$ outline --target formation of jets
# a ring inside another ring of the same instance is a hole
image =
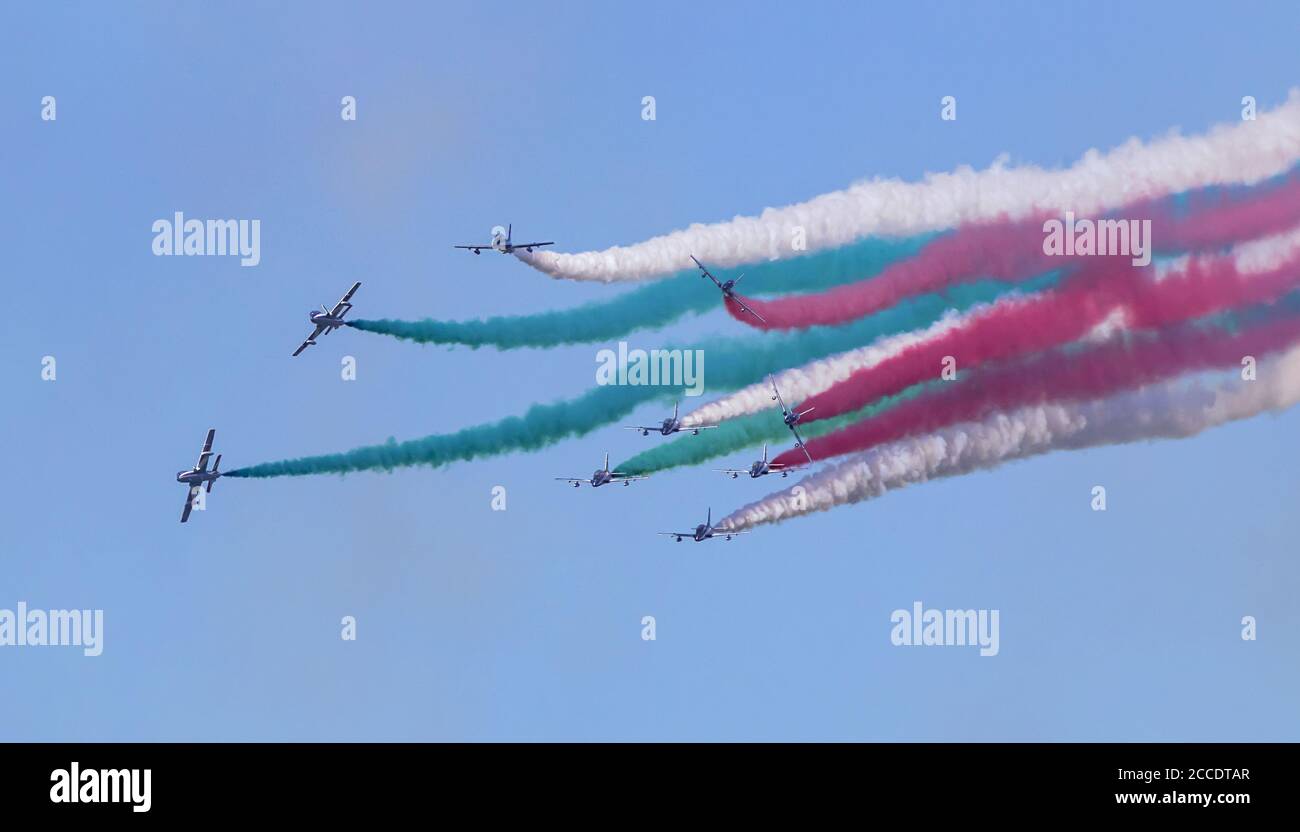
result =
[[[675,538],[675,542],[680,542],[686,538],[690,538],[697,542],[701,542],[719,536],[728,541],[736,536],[747,532],[741,531],[736,532],[720,530],[713,526],[711,519],[711,507],[707,515],[706,523],[697,525],[692,532],[660,532],[661,535]]]
[[[690,256],[702,273],[702,277],[709,279],[718,287],[724,297],[736,303],[740,308],[760,321],[765,323],[765,319],[745,304],[734,292],[734,286],[744,277],[743,273],[735,278],[724,282],[717,279],[694,255]]]
[[[315,339],[323,334],[328,334],[344,324],[344,316],[352,307],[350,300],[360,286],[361,282],[356,282],[331,310],[322,304],[320,311],[312,310],[309,314],[309,320],[316,326],[311,334],[294,352],[291,356],[296,357],[308,347],[317,344]]]
[[[195,499],[201,490],[206,486],[206,493],[210,493],[215,480],[221,476],[219,469],[221,455],[217,454],[212,469],[208,470],[208,460],[211,455],[216,429],[208,429],[197,463],[190,469],[177,472],[176,481],[187,486],[186,499],[180,522],[187,522],[192,511]]]
[[[453,248],[471,250],[476,256],[486,249],[492,249],[504,254],[510,254],[519,249],[523,249],[530,253],[536,248],[553,245],[552,241],[524,243],[512,243],[512,237],[512,224],[503,229],[498,226],[494,229],[489,243],[482,245],[458,245]]]
[[[634,481],[649,478],[644,475],[632,475],[609,470],[609,455],[607,451],[604,457],[604,465],[602,469],[597,469],[589,479],[561,477],[556,477],[555,480],[570,482],[574,488],[580,487],[584,482],[595,488],[611,483],[620,482],[627,486]]]
[[[187,486],[186,500],[181,517],[181,523],[187,522],[200,494],[210,493],[214,482],[220,477],[221,454],[217,454],[210,470],[208,466],[216,431],[209,428],[197,463],[192,468],[176,473],[176,481]],[[292,354],[295,358],[316,342],[319,337],[345,325],[345,316],[353,307],[351,300],[362,284],[356,281],[332,308],[324,306],[308,314],[314,330]],[[516,243],[512,241],[512,225],[494,228],[490,242],[483,245],[463,245],[454,247],[471,251],[476,255],[488,248],[508,255],[520,249],[531,252],[536,248],[553,245],[551,241]],[[628,484],[649,477],[610,470],[609,456],[606,452],[603,466],[587,478],[555,477],[578,488],[585,483],[594,488],[613,483]],[[626,426],[647,436],[653,431],[665,436],[686,431],[696,436],[702,430],[720,427],[716,424],[685,427],[679,412],[679,403],[675,403],[672,416],[653,426]],[[814,408],[801,411],[786,406],[773,376],[768,376],[773,390],[773,400],[780,404],[783,420],[793,434],[796,444],[812,463],[812,458],[797,430],[800,419]],[[735,479],[744,473],[755,479],[773,473],[787,477],[789,465],[769,461],[765,442],[762,457],[747,469],[718,469]],[[721,282],[697,258],[690,256],[703,275],[715,284],[725,298],[735,302],[740,308],[760,321],[765,320],[735,295],[734,288],[744,275]],[[713,527],[710,508],[705,522],[690,532],[660,532],[679,542],[687,537],[699,542],[718,536],[728,540],[742,532],[730,532]]]
[[[656,431],[665,436],[685,430],[689,430],[694,435],[698,435],[701,430],[716,428],[718,425],[702,425],[689,428],[684,428],[679,412],[679,403],[675,402],[673,416],[664,419],[659,426],[627,426],[628,430],[640,431],[643,436],[648,436],[651,431]]]
[[[729,475],[732,479],[736,479],[742,474],[748,473],[751,478],[758,478],[769,474],[780,473],[783,478],[788,476],[787,466],[783,463],[769,462],[768,457],[768,445],[764,442],[761,460],[756,461],[747,469],[715,469],[720,472]]]

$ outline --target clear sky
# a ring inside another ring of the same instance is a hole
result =
[[[0,10],[0,227],[5,323],[0,329],[0,607],[103,608],[104,655],[55,648],[0,648],[0,740],[490,740],[535,739],[1298,740],[1300,412],[1231,425],[1192,440],[1062,454],[917,488],[732,540],[676,545],[653,533],[690,526],[774,490],[773,481],[725,480],[705,467],[666,473],[632,487],[572,490],[551,477],[589,474],[607,448],[616,461],[656,441],[613,426],[538,453],[386,474],[218,481],[205,511],[179,525],[184,488],[173,481],[213,425],[224,468],[454,430],[590,389],[601,343],[539,352],[426,348],[346,329],[290,360],[309,327],[305,314],[361,279],[355,316],[462,318],[567,307],[621,290],[553,281],[510,258],[452,251],[502,223],[575,252],[791,203],[875,175],[910,177],[1010,155],[1013,162],[1065,165],[1090,148],[1238,119],[1243,95],[1274,107],[1296,83],[1294,3],[827,3],[536,4],[5,4]],[[891,646],[889,613],[920,600],[928,607],[1000,609],[1001,652]],[[192,217],[261,219],[261,265],[243,269],[234,257],[153,257],[151,223],[179,210]],[[748,334],[721,311],[629,339],[645,348],[707,334]],[[942,96],[958,97],[958,121],[939,120]],[[1108,512],[1089,510],[1095,484],[1108,488]],[[357,97],[357,121],[339,119],[342,96]],[[357,358],[357,381],[339,380],[343,355]],[[1244,615],[1257,617],[1258,641],[1240,639]],[[640,119],[642,96],[656,96],[657,120]],[[44,355],[57,358],[57,381],[40,380]],[[507,488],[507,511],[491,511],[493,486]],[[57,97],[57,121],[40,120],[45,95]],[[357,617],[356,641],[339,638],[345,615]],[[663,417],[657,404],[638,409],[632,422]],[[656,641],[640,638],[645,615],[656,617]]]

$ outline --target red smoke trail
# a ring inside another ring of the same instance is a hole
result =
[[[1098,259],[1057,289],[1029,297],[1007,300],[971,317],[966,323],[935,338],[914,345],[874,365],[857,370],[842,381],[798,404],[800,409],[814,408],[807,421],[830,418],[848,413],[921,382],[938,378],[946,356],[955,359],[957,375],[981,364],[1041,351],[1080,339],[1118,309],[1122,312],[1126,329],[1156,329],[1237,307],[1273,301],[1300,286],[1300,257],[1294,257],[1270,271],[1241,274],[1231,257],[1193,259],[1182,271],[1155,282],[1143,274],[1144,269],[1109,258]]]
[[[761,322],[732,303],[725,304],[731,316],[747,324],[765,330],[795,329],[848,322],[893,305],[907,297],[941,290],[955,284],[985,278],[1016,282],[1059,267],[1078,266],[1082,260],[1111,259],[1130,261],[1130,256],[1072,257],[1044,254],[1044,225],[1047,215],[1017,222],[1003,221],[963,226],[951,234],[934,240],[911,259],[895,263],[876,276],[824,292],[765,301],[744,298],[744,302],[765,320]],[[1244,240],[1279,233],[1300,224],[1300,177],[1290,177],[1282,184],[1271,184],[1248,191],[1248,196],[1218,191],[1188,196],[1182,205],[1168,198],[1134,203],[1105,216],[1117,219],[1151,219],[1151,241],[1160,252],[1174,252],[1213,248]]]
[[[1157,337],[1125,342],[1110,342],[1073,355],[1058,349],[1015,364],[986,370],[939,392],[925,394],[836,432],[806,442],[813,459],[820,460],[867,449],[887,441],[931,431],[960,422],[982,418],[992,412],[1051,401],[1093,399],[1183,373],[1238,366],[1245,355],[1260,356],[1283,348],[1300,338],[1300,316],[1291,316],[1225,337],[1222,330],[1193,328],[1185,325],[1163,332]],[[773,462],[791,466],[805,465],[804,453],[796,448],[781,453]]]

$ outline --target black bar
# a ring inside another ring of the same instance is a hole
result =
[[[1103,813],[1157,818],[1194,809],[1216,819],[1234,817],[1250,807],[1287,808],[1296,766],[1294,745],[1168,744],[580,745],[268,744],[17,744],[5,746],[0,771],[0,795],[5,809],[52,819],[145,818],[250,818],[276,814],[329,819],[381,817],[397,810],[461,807],[506,812],[601,796],[638,794],[662,811],[673,805],[684,810],[701,794],[744,795],[739,811],[808,800],[855,804],[858,811],[940,812],[974,807],[1008,816],[1053,817]],[[115,803],[54,802],[51,794],[72,774],[74,762],[87,797],[103,784],[124,783],[121,771],[135,769],[137,786],[149,770],[148,812],[135,811],[132,802],[140,788]],[[1215,802],[1202,806],[1200,794]]]

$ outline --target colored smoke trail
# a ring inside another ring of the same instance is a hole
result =
[[[876,179],[784,208],[769,208],[756,217],[741,217],[725,222],[696,225],[632,245],[581,253],[535,252],[516,256],[554,278],[608,282],[641,280],[678,272],[691,254],[712,265],[723,267],[791,257],[791,239],[802,229],[810,250],[832,249],[871,236],[902,236],[1006,218],[1013,221],[1068,206],[1081,215],[1094,214],[1124,203],[1214,185],[1253,184],[1281,174],[1300,161],[1300,92],[1293,91],[1285,104],[1250,121],[1216,126],[1205,134],[1189,137],[1173,135],[1143,143],[1134,139],[1106,153],[1090,151],[1068,169],[1048,170],[1033,166],[1007,167],[1001,159],[983,172],[964,167],[950,173],[931,174],[919,182]]]
[[[1140,240],[1147,254],[1165,254],[1216,249],[1240,241],[1281,233],[1300,224],[1300,175],[1291,174],[1240,193],[1219,188],[1130,205],[1111,212],[1101,222],[1121,223],[1096,232],[1095,240],[1125,253],[1120,256],[1067,256],[1044,252],[1044,215],[1024,220],[965,226],[928,244],[913,258],[893,264],[875,277],[811,294],[799,294],[767,301],[744,297],[744,302],[758,317],[729,302],[726,308],[735,319],[758,329],[781,330],[842,323],[886,307],[911,294],[938,291],[954,283],[982,277],[1013,282],[1055,267],[1078,267],[1101,260],[1130,263],[1130,245]],[[1150,219],[1149,239],[1132,236],[1128,221]]]
[[[421,465],[436,467],[449,463],[497,455],[511,451],[540,449],[566,438],[582,435],[630,413],[644,401],[671,394],[671,388],[655,387],[603,386],[568,401],[533,405],[523,415],[446,434],[441,434],[400,442],[391,439],[386,443],[361,447],[346,452],[311,456],[259,464],[231,471],[223,476],[257,478],[386,470]]]
[[[1154,336],[1124,338],[1081,350],[1065,348],[1042,353],[1029,359],[976,372],[968,378],[889,409],[882,414],[806,443],[814,460],[824,460],[916,434],[929,432],[959,422],[979,419],[995,410],[1007,410],[1049,401],[1096,398],[1189,372],[1237,367],[1244,356],[1262,356],[1284,349],[1300,336],[1300,316],[1291,314],[1251,326],[1225,338],[1221,328],[1183,325]],[[774,459],[790,467],[806,463],[803,452],[794,447]]]
[[[574,308],[528,315],[502,316],[467,321],[358,319],[347,322],[353,328],[421,343],[466,345],[472,347],[493,346],[503,350],[595,342],[621,337],[639,330],[666,325],[686,314],[708,312],[721,304],[718,290],[692,267],[664,281],[631,290],[611,300],[588,303]],[[753,292],[772,293],[823,289],[872,276],[892,263],[916,255],[932,238],[931,234],[896,240],[869,239],[843,248],[809,254],[786,260],[751,265],[744,270],[744,285]],[[723,281],[737,275],[720,269],[714,273]]]
[[[446,434],[436,434],[418,439],[365,446],[348,451],[258,464],[225,473],[226,477],[271,477],[386,470],[417,465],[433,466],[523,450],[536,450],[566,438],[582,435],[625,416],[643,402],[682,396],[680,389],[662,386],[601,386],[569,401],[534,405],[521,417],[512,417]],[[960,309],[993,299],[1008,288],[1001,284],[989,282],[960,287],[944,295],[925,295],[845,327],[817,328],[793,335],[705,340],[684,349],[702,350],[707,359],[706,382],[710,389],[732,389],[754,382],[790,361],[803,362],[848,349],[886,334],[925,326],[950,306]]]
[[[986,316],[1005,319],[1018,312],[1026,315],[1031,304],[1051,301],[1049,290],[1042,295],[1025,297],[1013,292],[998,300],[997,306],[979,305],[960,315],[951,312],[927,329],[889,337],[863,347],[780,372],[774,379],[789,403],[801,403],[851,378],[862,378],[865,370],[874,370],[893,359],[903,359],[906,348],[912,347],[905,360],[921,367],[907,384],[931,377],[944,355],[960,356],[960,367],[967,368],[973,365],[973,354],[961,351],[958,333],[968,340]],[[706,404],[683,416],[685,426],[714,424],[776,407],[767,379]],[[1300,255],[1300,228],[1281,234],[1239,244],[1230,251],[1237,270],[1242,275],[1267,272]],[[1160,282],[1189,269],[1190,258],[1176,258],[1155,264],[1153,279]],[[1243,300],[1269,291],[1267,286],[1252,279]],[[927,347],[945,334],[951,336],[950,346],[937,352]],[[860,407],[872,400],[869,393],[855,395],[848,408]],[[1170,312],[1188,299],[1173,297],[1168,304]],[[1067,333],[1046,340],[1059,343],[1067,339]],[[1034,284],[1034,288],[1046,288],[1051,278]],[[1010,332],[1008,339],[1024,338],[1025,333]],[[902,389],[907,383],[896,383],[886,389]],[[830,416],[830,409],[813,412]],[[1093,325],[1102,319],[1094,316]],[[847,392],[857,387],[844,387]]]
[[[972,313],[958,325],[898,350],[887,358],[862,366],[847,377],[801,403],[800,408],[815,408],[808,420],[830,418],[856,410],[881,397],[936,377],[947,359],[954,358],[959,375],[983,364],[1051,348],[1080,339],[1104,322],[1117,320],[1126,329],[1154,329],[1214,314],[1236,307],[1272,302],[1300,286],[1300,235],[1295,233],[1271,239],[1277,259],[1267,271],[1252,273],[1239,268],[1235,258],[1198,258],[1184,262],[1179,270],[1150,281],[1139,269],[1124,262],[1101,260],[1067,280],[1059,289],[1027,298],[1011,298]],[[1244,257],[1254,268],[1265,264],[1256,255],[1263,246],[1247,248]]]
[[[905,438],[867,451],[820,470],[791,487],[752,503],[719,520],[718,527],[737,531],[872,499],[908,485],[995,468],[1008,462],[1050,452],[1146,440],[1189,437],[1221,424],[1289,408],[1300,402],[1300,349],[1292,349],[1275,360],[1260,364],[1257,381],[1225,380],[1211,391],[1180,380],[1088,402],[1043,404],[988,415],[984,419],[950,426],[933,433]]]
[[[714,429],[702,432],[697,436],[684,436],[670,442],[660,443],[616,466],[616,470],[631,474],[647,474],[699,463],[748,448],[756,447],[765,442],[776,443],[790,439],[791,433],[779,416],[769,413],[760,413],[731,420]],[[823,435],[874,415],[896,404],[910,399],[921,393],[924,388],[919,386],[854,413],[799,428],[805,439]]]
[[[683,427],[721,424],[778,408],[772,389],[773,382],[791,407],[846,380],[859,369],[873,366],[894,356],[915,345],[922,344],[962,325],[971,317],[990,307],[981,303],[961,314],[952,309],[926,328],[884,337],[866,346],[818,359],[803,366],[784,370],[726,396],[708,403],[683,416]],[[1049,275],[1040,286],[1048,290],[1055,275]],[[1008,302],[1019,296],[1013,293],[1003,298],[1001,302]]]

